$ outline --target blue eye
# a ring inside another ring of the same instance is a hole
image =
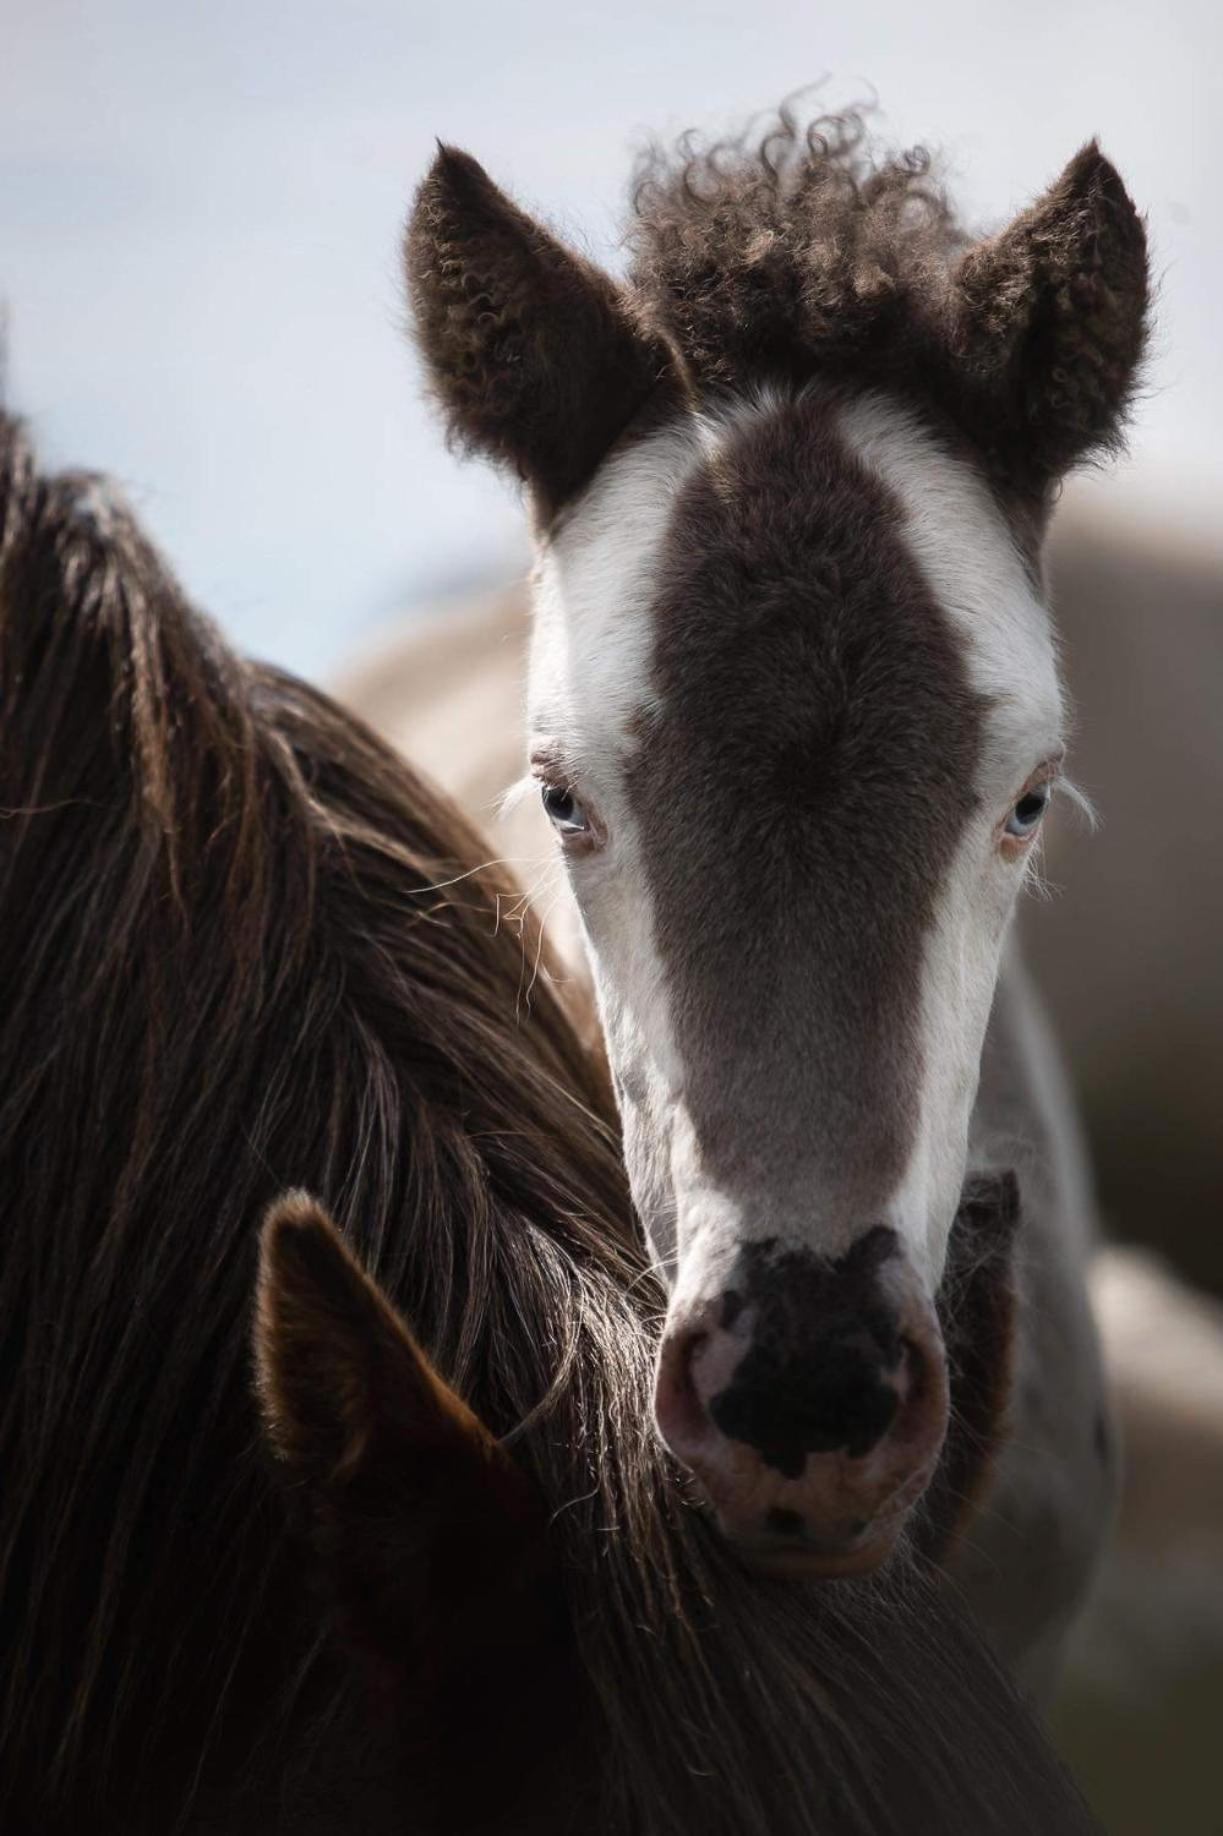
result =
[[[569,789],[550,783],[544,783],[541,787],[541,798],[545,812],[561,834],[575,834],[585,832],[589,827],[588,819],[580,804]]]
[[[1029,838],[1038,827],[1050,800],[1050,790],[1048,786],[1041,786],[1026,792],[1016,803],[1005,824],[1005,833],[1021,839]]]

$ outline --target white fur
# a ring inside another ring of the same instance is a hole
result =
[[[904,539],[938,603],[964,637],[971,685],[994,703],[987,724],[985,769],[977,785],[983,794],[1000,793],[1004,798],[1023,786],[1013,782],[1018,753],[1030,758],[1022,774],[1059,749],[1062,735],[1062,707],[1049,616],[1036,591],[1005,518],[983,477],[965,460],[948,451],[909,414],[884,397],[867,395],[845,406],[839,417],[840,432],[860,462],[890,490],[902,509]]]
[[[670,1022],[667,985],[657,949],[633,814],[623,787],[623,766],[636,744],[634,724],[655,702],[649,674],[653,635],[650,613],[662,549],[678,492],[702,455],[700,427],[692,420],[644,440],[607,464],[541,554],[535,578],[535,617],[530,654],[528,706],[530,749],[551,751],[608,834],[605,850],[572,863],[571,873],[610,1059],[617,1074],[627,1164],[637,1205],[657,1256],[673,1270],[677,1235],[674,1185],[668,1170],[671,1133],[683,1074]]]
[[[676,497],[696,466],[712,462],[747,422],[774,413],[780,398],[765,392],[651,437],[609,462],[540,558],[529,696],[532,746],[554,750],[609,832],[605,851],[573,862],[572,872],[624,1119],[626,1156],[635,1197],[657,1254],[671,1269],[677,1301],[708,1282],[728,1247],[773,1220],[745,1218],[733,1200],[709,1187],[683,1103],[684,1068],[678,1057],[631,808],[623,788],[623,766],[635,743],[634,720],[652,707],[650,608]],[[963,1175],[981,1051],[1002,947],[1020,873],[1000,859],[994,829],[1029,774],[1061,746],[1061,705],[1048,617],[985,480],[894,403],[868,396],[840,410],[840,429],[852,452],[897,499],[902,536],[935,597],[962,637],[970,683],[989,703],[977,786],[981,807],[961,838],[921,963],[922,1098],[916,1143],[888,1212],[931,1292],[937,1284]],[[819,1194],[811,1194],[810,1216],[820,1218]]]
[[[890,1205],[890,1217],[933,1289],[941,1272],[950,1222],[961,1187],[983,1043],[1007,926],[1021,872],[998,857],[993,832],[1030,772],[1060,751],[1064,717],[1050,622],[999,506],[982,477],[964,460],[947,451],[908,414],[881,397],[864,397],[841,411],[840,430],[857,457],[893,494],[901,510],[901,534],[936,600],[962,636],[970,683],[987,702],[983,754],[975,787],[982,805],[960,840],[923,953],[921,1009],[923,1084],[918,1134],[908,1167]]]
[[[535,579],[535,619],[531,646],[528,714],[533,746],[555,745],[578,776],[622,755],[634,717],[651,706],[649,661],[652,638],[649,611],[659,560],[677,493],[701,454],[693,426],[686,424],[643,441],[605,467],[541,555]]]

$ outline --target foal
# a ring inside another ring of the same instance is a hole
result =
[[[1088,1825],[1020,1702],[930,1572],[906,1560],[875,1581],[811,1590],[748,1574],[673,1481],[648,1419],[659,1294],[633,1232],[607,1090],[543,985],[520,1017],[521,945],[497,919],[506,891],[455,814],[349,716],[289,677],[240,663],[193,612],[125,512],[99,480],[41,477],[17,425],[0,416],[0,1362],[0,1825],[8,1836],[341,1836],[582,1832],[582,1836],[1062,1836]],[[988,1385],[972,1377],[973,1352],[999,1324],[1010,1193],[1000,1186],[961,1216],[964,1274],[947,1317],[963,1341],[967,1430],[988,1428]],[[267,1458],[248,1355],[261,1214],[290,1185],[319,1193],[344,1235],[307,1199],[279,1203],[265,1231],[255,1340]],[[947,1511],[972,1476],[972,1432],[947,1470]]]
[[[766,137],[648,161],[636,188],[630,279],[617,286],[512,205],[468,155],[444,148],[420,190],[406,255],[420,346],[451,432],[528,481],[538,547],[528,701],[529,759],[583,925],[619,1105],[632,1195],[670,1292],[653,1402],[659,1428],[745,1556],[792,1573],[841,1574],[874,1570],[894,1549],[938,1466],[948,1424],[948,1362],[935,1304],[965,1178],[990,1168],[1016,1168],[1024,1197],[1012,1429],[961,1569],[1002,1649],[1038,1676],[1098,1554],[1111,1489],[1097,1349],[1082,1278],[1092,1218],[1067,1095],[1007,940],[1010,916],[1063,765],[1065,721],[1040,573],[1040,543],[1060,478],[1078,459],[1115,443],[1142,347],[1147,291],[1144,231],[1116,172],[1091,144],[1038,202],[992,239],[970,241],[915,156],[871,164],[856,119],[800,125],[785,111]]]

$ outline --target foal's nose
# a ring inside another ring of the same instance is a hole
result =
[[[695,1305],[680,1305],[663,1338],[656,1387],[656,1421],[670,1449],[701,1481],[725,1531],[751,1555],[770,1565],[829,1573],[863,1572],[883,1559],[934,1472],[948,1422],[946,1362],[936,1316],[892,1230],[880,1225],[861,1235],[846,1255],[834,1260],[772,1242],[744,1246],[727,1287]]]

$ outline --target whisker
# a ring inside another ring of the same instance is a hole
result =
[[[420,893],[441,891],[484,873],[496,867],[514,867],[524,861],[530,861],[536,857],[520,856],[516,857],[494,857],[448,879],[427,883],[419,888]]]

